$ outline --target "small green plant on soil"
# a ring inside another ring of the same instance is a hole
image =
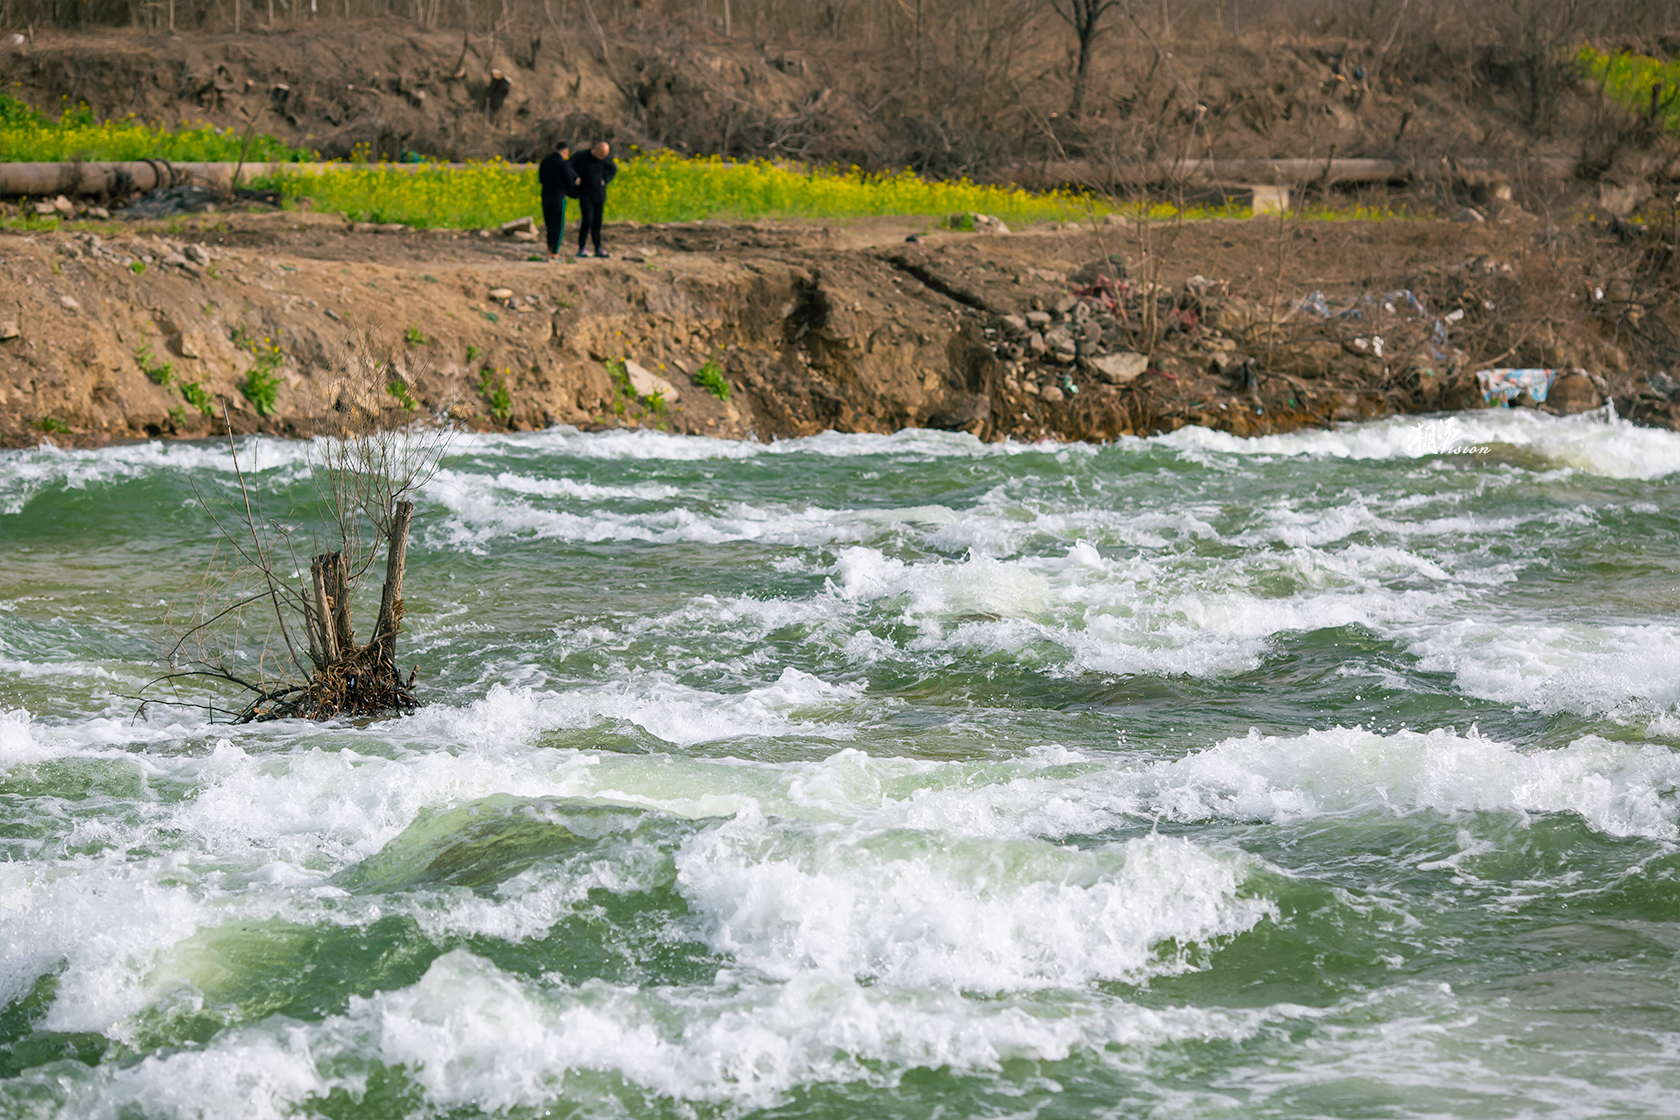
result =
[[[427,345],[428,341],[426,337],[418,326],[410,325],[406,330],[404,335],[406,343],[412,347],[422,346]]]
[[[707,360],[694,375],[695,382],[721,400],[728,401],[730,393],[729,385],[720,368],[714,360]]]
[[[391,380],[387,387],[387,392],[396,399],[402,408],[408,411],[413,411],[419,408],[419,403],[412,393],[410,388],[401,378]]]
[[[284,356],[278,343],[267,337],[259,341],[249,336],[242,325],[236,329],[233,336],[234,345],[251,353],[253,361],[240,388],[241,392],[261,416],[272,415],[276,408],[278,392],[282,382],[279,372]]]
[[[26,214],[17,216],[0,218],[0,228],[33,232],[47,232],[59,230],[61,224],[59,218]]]
[[[69,434],[70,428],[66,423],[50,416],[45,416],[37,420],[34,426],[41,432],[51,434]]]
[[[484,352],[477,345],[468,344],[466,351],[466,361],[470,363],[483,356]]]
[[[190,382],[182,380],[178,384],[183,397],[188,404],[192,406],[205,416],[213,416],[213,397],[203,386],[201,382],[195,381]]]
[[[144,262],[136,260],[131,262],[128,266],[129,270],[136,276],[143,275],[147,267]]]
[[[157,360],[148,343],[142,342],[136,347],[136,358],[142,370],[152,383],[166,387],[174,378],[173,362]]]
[[[663,390],[656,390],[645,398],[649,410],[656,415],[663,415],[667,408]]]
[[[479,382],[479,394],[489,406],[492,417],[499,421],[505,422],[511,415],[511,395],[506,386],[504,375],[509,371],[504,370],[500,375],[487,366],[481,370]]]
[[[628,377],[626,362],[619,359],[608,359],[603,365],[620,396],[634,398],[635,394]]]
[[[178,427],[184,425],[186,417],[184,406],[177,405],[170,408],[168,412],[172,422]]]

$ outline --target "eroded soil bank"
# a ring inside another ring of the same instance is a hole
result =
[[[235,430],[303,436],[331,425],[349,353],[375,354],[393,418],[443,411],[477,428],[658,426],[674,432],[766,439],[834,430],[890,432],[910,425],[969,431],[984,439],[1106,439],[1200,424],[1245,435],[1400,413],[1483,407],[1475,371],[1488,365],[1581,368],[1543,406],[1573,412],[1614,400],[1619,415],[1671,428],[1680,420],[1664,358],[1673,339],[1672,252],[1657,234],[1528,223],[1213,221],[1171,225],[1036,228],[1007,235],[930,231],[925,220],[879,220],[842,228],[794,224],[609,226],[610,260],[528,261],[533,244],[469,231],[377,232],[320,214],[208,215],[185,224],[95,223],[53,233],[0,232],[0,335],[0,403],[0,436],[8,445],[210,435],[227,416]],[[629,360],[671,385],[656,395],[622,375]],[[278,378],[271,412],[259,411],[252,376]],[[728,388],[727,399],[705,387],[708,363]]]

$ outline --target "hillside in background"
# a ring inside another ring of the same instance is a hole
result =
[[[993,179],[1045,162],[1088,161],[1104,166],[1179,158],[1390,158],[1427,170],[1490,159],[1509,170],[1514,202],[1538,213],[1586,203],[1625,210],[1650,201],[1673,170],[1674,142],[1657,111],[1633,111],[1604,97],[1579,62],[1582,43],[1662,54],[1680,42],[1674,5],[1622,4],[1591,22],[1571,5],[1536,3],[1472,12],[1442,4],[1268,5],[1270,23],[1251,24],[1235,0],[1137,13],[1121,4],[930,0],[912,6],[835,3],[789,6],[734,0],[734,6],[493,3],[488,10],[361,11],[347,2],[309,22],[231,0],[173,8],[176,27],[36,26],[0,52],[0,81],[17,99],[52,112],[85,102],[95,115],[256,128],[327,157],[535,158],[556,141],[607,137],[625,146]],[[1409,188],[1436,207],[1475,201],[1460,178],[1419,176]],[[164,18],[158,5],[127,11],[108,2],[86,19],[141,23]],[[510,82],[504,103],[495,104],[493,70]]]

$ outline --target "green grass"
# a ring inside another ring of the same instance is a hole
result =
[[[250,352],[254,362],[248,370],[240,390],[260,416],[272,415],[277,407],[277,398],[282,379],[279,372],[284,356],[278,343],[266,337],[259,341],[248,336],[243,327],[236,329],[233,340],[235,345]]]
[[[6,94],[0,94],[0,162],[121,161],[155,158],[182,162],[239,160],[242,137],[235,128],[219,129],[202,122],[170,128],[162,124],[145,125],[132,116],[98,122],[86,104],[71,106],[67,99],[56,120]],[[245,159],[253,161],[294,161],[314,159],[314,153],[293,148],[269,134],[253,134]]]
[[[174,379],[174,366],[172,362],[160,361],[153,353],[148,343],[142,342],[136,347],[136,360],[150,381],[161,386],[167,386]]]
[[[694,375],[694,382],[721,400],[728,401],[730,393],[729,385],[716,361],[707,360]]]
[[[1680,135],[1680,60],[1666,61],[1625,51],[1611,53],[1597,50],[1589,45],[1582,47],[1576,58],[1578,68],[1583,75],[1599,83],[1606,96],[1641,116],[1648,117],[1653,113],[1653,91],[1656,91],[1655,114],[1669,133]]]
[[[188,382],[183,380],[177,383],[184,399],[204,416],[212,416],[214,411],[214,401],[209,391],[204,388],[201,382]]]
[[[497,420],[505,422],[511,415],[512,402],[510,393],[506,386],[503,374],[511,371],[504,370],[502,374],[498,374],[489,367],[485,367],[480,371],[479,390],[480,396],[489,406],[491,415]]]

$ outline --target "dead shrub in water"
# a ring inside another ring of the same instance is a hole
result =
[[[390,341],[367,332],[348,341],[342,356],[343,374],[332,387],[337,430],[314,440],[307,455],[318,499],[313,509],[288,509],[283,517],[271,515],[229,432],[238,490],[220,510],[201,492],[199,499],[221,538],[167,656],[171,670],[153,684],[203,677],[242,690],[248,698],[237,710],[204,700],[207,709],[243,722],[288,718],[369,717],[415,707],[412,669],[405,679],[396,662],[396,641],[404,611],[402,589],[413,506],[411,496],[436,473],[453,431],[444,419],[412,421],[393,404],[387,387],[402,371],[402,349]],[[379,606],[369,641],[357,643],[352,623],[352,606],[383,551],[385,563]],[[313,515],[319,526],[311,538],[302,531],[302,523]]]

